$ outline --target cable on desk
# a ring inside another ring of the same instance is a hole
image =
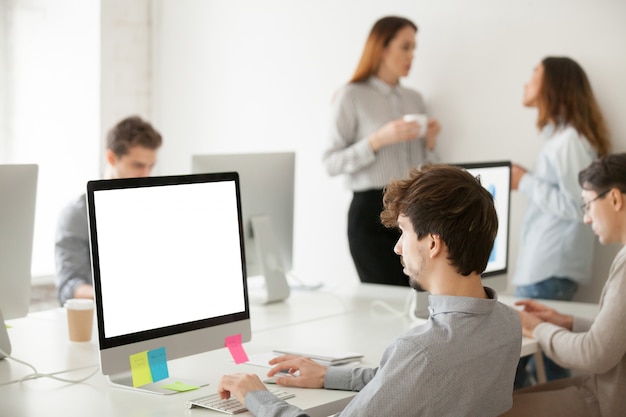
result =
[[[430,313],[429,309],[427,314],[421,317],[418,315],[417,294],[415,291],[411,291],[407,296],[405,300],[404,307],[402,311],[396,309],[392,307],[386,302],[378,300],[372,301],[370,307],[373,312],[376,308],[380,308],[388,312],[397,317],[404,318],[409,318],[412,322],[423,323],[423,320],[428,319]]]
[[[377,307],[386,311],[392,315],[395,316],[404,318],[408,315],[410,319],[414,319],[411,315],[411,306],[414,305],[413,299],[414,297],[414,293],[412,290],[406,297],[403,310],[398,310],[393,307],[387,303],[383,301],[379,300],[375,300],[371,302],[370,307],[374,313]]]
[[[38,372],[36,368],[32,365],[26,362],[16,358],[8,354],[1,349],[0,350],[0,354],[4,355],[6,359],[9,359],[26,366],[32,369],[34,372],[25,376],[18,380],[15,380],[4,383],[0,383],[0,386],[10,384],[16,382],[21,383],[30,380],[44,377],[68,383],[80,383],[85,381],[95,375],[99,371],[99,366],[95,366],[95,370],[91,373],[83,378],[77,379],[69,379],[56,376],[57,375],[82,369],[86,369],[91,368],[91,366],[74,370],[65,370],[46,374]]]
[[[277,270],[286,276],[288,276],[296,281],[300,286],[302,288],[310,291],[314,291],[318,290],[323,287],[323,283],[311,284],[307,284],[291,271],[286,271],[282,268],[278,267]]]

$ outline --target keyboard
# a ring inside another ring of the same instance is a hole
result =
[[[234,396],[229,399],[221,399],[218,393],[210,395],[190,400],[186,403],[188,408],[197,407],[202,407],[232,415],[248,411]],[[276,388],[269,388],[269,392],[277,396],[278,398],[283,400],[291,398],[296,395]]]

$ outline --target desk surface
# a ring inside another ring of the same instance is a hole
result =
[[[412,292],[407,288],[363,284],[350,287],[333,289],[332,293],[324,291],[310,292],[294,291],[286,302],[267,305],[251,302],[252,341],[244,346],[249,355],[266,352],[281,346],[331,347],[338,350],[357,351],[364,354],[363,366],[376,366],[384,350],[394,338],[421,322],[411,321],[406,313],[407,298]],[[83,383],[70,385],[45,378],[0,386],[0,416],[35,417],[62,414],[68,417],[89,415],[94,417],[123,416],[131,417],[196,415],[203,416],[223,414],[202,409],[187,410],[184,401],[214,392],[222,374],[237,372],[253,372],[264,378],[267,368],[247,364],[235,365],[225,348],[191,357],[167,362],[171,375],[210,381],[210,385],[196,391],[164,396],[127,390],[111,386],[105,377],[99,373]],[[12,326],[9,330],[15,356],[35,365],[39,371],[47,373],[65,370],[72,370],[62,376],[73,379],[85,376],[98,364],[98,348],[95,333],[91,343],[74,343],[68,341],[65,314],[61,308],[32,314],[26,318],[9,321]],[[307,410],[313,415],[327,416],[340,410],[356,394],[352,392],[286,388],[297,395],[288,401]],[[0,384],[20,378],[31,372],[27,367],[4,359],[0,364]],[[561,311],[592,317],[597,313],[597,306],[590,304],[549,302]],[[534,340],[525,339],[523,354],[529,354],[538,350]],[[374,301],[383,302],[393,310],[376,307]],[[503,302],[510,304],[516,299],[511,297],[500,297]]]

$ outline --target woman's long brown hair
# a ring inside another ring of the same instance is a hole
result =
[[[537,124],[540,129],[549,123],[564,123],[573,126],[579,134],[584,135],[589,141],[600,157],[610,152],[610,141],[607,127],[590,85],[589,81],[582,67],[575,61],[567,57],[545,57],[542,62],[544,73],[538,103],[539,112]]]

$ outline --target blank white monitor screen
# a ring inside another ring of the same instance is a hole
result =
[[[168,360],[224,347],[225,337],[241,334],[244,342],[250,340],[250,328],[238,179],[237,173],[193,175],[94,181],[89,182],[87,195],[90,225],[90,234],[102,372],[108,375],[127,372],[129,368],[129,355],[165,346]]]
[[[507,273],[508,267],[509,232],[510,212],[510,195],[511,165],[510,161],[456,164],[464,168],[474,176],[479,176],[481,183],[493,196],[499,224],[498,231],[486,270],[482,275],[484,277],[498,275]]]

